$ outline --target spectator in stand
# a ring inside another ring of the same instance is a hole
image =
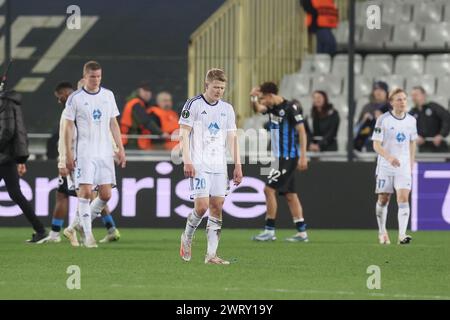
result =
[[[312,142],[309,146],[309,151],[315,152],[326,151],[338,151],[337,138],[336,140],[340,120],[338,112],[334,109],[333,105],[329,102],[327,94],[323,91],[316,90],[313,94],[313,104],[311,113],[313,125],[313,135]]]
[[[156,100],[157,105],[152,107],[148,109],[148,113],[154,117],[156,123],[164,135],[168,135],[168,138],[161,140],[151,141],[158,145],[163,145],[165,150],[172,150],[178,143],[178,141],[172,141],[171,136],[179,127],[178,123],[179,119],[178,114],[173,109],[173,102],[172,95],[164,90],[157,95]]]
[[[331,30],[332,29],[337,27],[339,18],[337,8],[333,0],[301,0],[300,2],[307,15],[306,16],[306,23],[308,28],[308,32],[311,34],[315,33],[317,41],[316,50],[317,53],[322,53],[334,55],[336,51],[336,40]]]
[[[376,120],[380,115],[390,110],[390,106],[388,101],[389,89],[387,83],[380,81],[374,82],[372,92],[370,96],[370,102],[364,106],[360,113],[355,129],[356,135],[355,133],[354,147],[357,151],[362,151],[364,147],[368,151],[374,151],[371,139]]]
[[[148,113],[148,104],[152,96],[152,93],[149,84],[144,82],[137,87],[137,96],[127,102],[124,108],[120,122],[121,130],[122,135],[138,134],[143,135],[147,135],[151,134],[156,135],[162,135],[167,139],[168,135],[163,133],[157,123],[154,115]],[[147,150],[151,149],[151,139],[143,137],[138,139],[132,139],[122,136],[123,145],[129,148],[138,148],[143,150]]]
[[[418,135],[417,144],[419,147],[419,152],[449,152],[449,148],[445,138],[449,135],[450,129],[450,113],[443,107],[435,102],[427,101],[427,97],[425,89],[421,86],[417,86],[412,89],[411,95],[414,106],[410,113],[416,118]]]

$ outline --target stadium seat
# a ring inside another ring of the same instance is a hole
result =
[[[449,108],[449,100],[448,96],[430,96],[428,100],[432,102],[434,102],[440,105],[446,109],[447,111]]]
[[[444,16],[443,21],[448,21],[446,22],[450,21],[450,2],[449,4],[447,0],[443,0],[447,2],[446,3],[444,9]]]
[[[348,44],[349,32],[349,26],[348,21],[341,21],[338,26],[337,28],[332,30],[336,39],[338,49],[342,49],[346,48]],[[360,41],[362,31],[361,30],[361,26],[356,25],[355,28],[355,43],[359,41]]]
[[[293,74],[290,79],[291,83],[291,85],[290,90],[291,88],[290,95],[291,97],[296,98],[300,96],[309,94],[310,92],[310,78],[308,74],[302,74],[296,73],[298,74]]]
[[[383,1],[381,0],[372,0],[370,1],[366,1],[364,2],[360,1],[356,1],[355,4],[355,14],[356,24],[360,26],[366,26],[367,16],[367,8],[371,5],[377,5],[381,7]]]
[[[346,149],[348,138],[347,140],[348,134],[348,118],[345,116],[339,111],[338,110],[340,119],[337,135],[338,151],[343,153]]]
[[[366,75],[355,75],[354,88],[354,93],[355,99],[359,99],[361,97],[370,95],[370,94],[372,90],[372,85],[373,83],[372,78]],[[348,90],[348,79],[346,76],[344,79],[343,95],[346,95]]]
[[[290,99],[292,99],[292,76],[294,75],[288,74],[286,75],[284,75],[280,83],[279,91],[280,95],[284,97],[289,100]]]
[[[300,101],[303,111],[303,115],[307,117],[310,117],[312,105],[312,96],[310,95],[306,95],[308,96],[303,96],[296,99]]]
[[[346,54],[339,54],[334,57],[332,65],[332,74],[343,76],[347,75],[348,71],[348,55]],[[360,74],[362,69],[362,58],[360,54],[355,54],[354,59],[354,73],[356,74]]]
[[[413,49],[416,43],[422,41],[423,27],[415,23],[406,23],[404,24],[400,24],[394,26],[393,36],[391,41],[385,43],[386,47],[394,49],[396,48],[407,49]]]
[[[425,66],[425,72],[428,74],[432,74],[436,76],[446,75],[450,75],[450,54],[430,54],[427,58]]]
[[[399,55],[396,60],[395,65],[395,74],[401,74],[405,76],[412,75],[418,75],[423,74],[424,70],[424,55],[412,54],[414,55]]]
[[[382,76],[375,78],[375,81],[383,81],[387,83],[389,87],[389,90],[391,90],[395,88],[404,88],[404,77],[403,75],[395,74],[391,74],[393,75]]]
[[[347,96],[343,95],[338,95],[340,96],[332,96],[328,99],[331,101],[329,102],[333,104],[334,108],[338,111],[341,118],[343,117],[347,117],[348,115],[348,105]]]
[[[331,69],[331,59],[330,55],[326,54],[315,54],[313,55],[309,55],[303,58],[301,66],[300,73],[315,74],[328,74]]]
[[[326,75],[318,75],[312,78],[312,91],[319,90],[325,91],[329,96],[334,95],[340,95],[342,91],[342,77],[336,75],[330,74]]]
[[[428,94],[434,94],[436,87],[436,80],[434,75],[430,74],[423,74],[425,75],[421,75],[411,76],[406,79],[406,90],[408,94],[410,93],[413,87],[418,86],[422,86]]]
[[[423,41],[418,43],[418,48],[439,48],[441,49],[449,46],[450,40],[450,23],[444,22],[442,23],[438,23],[428,24],[425,26],[424,39]]]
[[[382,6],[382,23],[393,25],[399,25],[407,23],[411,21],[412,9],[412,5],[408,3],[404,2],[396,1],[388,0],[390,1],[383,1]]]
[[[372,30],[367,28],[363,28],[362,38],[360,42],[355,44],[357,47],[364,48],[382,48],[385,42],[389,42],[391,40],[392,30],[392,26],[386,24],[382,24],[381,29],[374,29]]]
[[[384,54],[369,54],[365,57],[364,61],[363,74],[370,77],[392,74],[393,70],[393,59],[392,55]]]
[[[413,21],[417,23],[423,24],[441,22],[443,8],[441,3],[432,2],[432,1],[427,2],[422,1],[420,2],[416,2],[414,6],[413,13],[414,11],[413,17]]]
[[[437,87],[436,94],[438,95],[445,96],[449,96],[450,86],[450,76],[442,76],[437,79]]]

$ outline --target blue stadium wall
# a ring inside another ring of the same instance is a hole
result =
[[[214,12],[226,0],[153,0],[149,1],[137,0],[120,1],[116,0],[80,0],[76,1],[60,0],[13,0],[12,5],[12,22],[37,16],[43,17],[58,16],[71,16],[65,12],[68,6],[75,4],[80,7],[82,16],[96,16],[98,19],[92,27],[56,66],[50,73],[35,73],[33,69],[67,26],[65,22],[57,27],[34,28],[29,30],[21,42],[16,45],[20,48],[32,48],[33,54],[27,59],[17,58],[11,70],[9,87],[13,88],[21,79],[28,77],[42,77],[46,80],[33,92],[23,93],[23,99],[25,119],[30,132],[51,132],[58,122],[60,110],[53,95],[53,89],[59,81],[66,80],[76,83],[81,76],[83,63],[90,59],[97,59],[104,66],[103,85],[114,91],[119,108],[123,106],[125,99],[141,80],[149,80],[154,91],[168,90],[174,94],[176,107],[180,108],[187,97],[187,51],[190,34]],[[0,15],[5,13],[5,5],[0,8]],[[4,37],[4,25],[0,31]]]

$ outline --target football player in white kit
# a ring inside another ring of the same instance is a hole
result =
[[[66,156],[66,166],[69,171],[74,171],[75,184],[78,191],[78,214],[85,236],[84,245],[89,248],[98,247],[92,232],[91,215],[98,215],[103,209],[111,197],[111,190],[116,182],[111,134],[118,148],[117,156],[119,165],[124,169],[126,162],[124,149],[121,139],[120,130],[116,118],[119,114],[114,95],[111,91],[100,86],[102,74],[100,63],[93,61],[89,61],[84,65],[83,76],[85,83],[81,89],[76,91],[69,97],[63,114],[66,123],[64,137]],[[98,186],[99,196],[90,203],[93,184]],[[72,145],[74,125],[77,129],[77,136],[73,152]]]
[[[398,241],[399,244],[408,244],[413,239],[406,232],[410,214],[409,197],[412,185],[412,170],[415,159],[417,132],[416,118],[407,113],[407,97],[405,91],[399,88],[392,91],[389,96],[390,103],[394,110],[385,113],[381,116],[377,120],[372,138],[375,150],[378,154],[376,173],[376,192],[378,195],[378,200],[376,206],[376,213],[379,230],[379,244],[390,244],[389,238],[386,228],[387,211],[390,198],[395,189],[397,195],[399,232]]]
[[[236,132],[235,114],[232,106],[221,100],[225,90],[227,78],[221,69],[212,69],[207,72],[205,83],[205,92],[187,101],[183,108],[179,122],[181,131],[181,145],[185,176],[190,178],[190,187],[194,200],[194,209],[188,216],[185,230],[181,236],[180,256],[185,261],[190,261],[192,238],[205,213],[209,208],[209,215],[206,228],[207,236],[207,252],[204,262],[208,264],[229,264],[229,262],[218,257],[217,250],[222,224],[222,209],[225,197],[229,188],[226,157],[226,146],[228,145],[234,161],[235,167],[233,174],[233,181],[235,185],[240,185],[242,178],[242,171],[238,148]]]

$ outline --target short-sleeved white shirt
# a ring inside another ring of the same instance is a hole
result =
[[[391,165],[387,160],[379,155],[377,162],[377,174],[384,173],[382,174],[393,175],[399,174],[404,175],[411,175],[410,152],[410,142],[417,139],[417,128],[416,119],[408,113],[401,119],[397,118],[390,112],[386,112],[378,118],[373,132],[372,140],[381,142],[384,149],[391,155],[397,158],[400,162],[400,167],[396,168]]]
[[[190,151],[191,159],[196,170],[213,173],[226,173],[226,140],[228,132],[236,130],[235,113],[232,105],[221,100],[214,104],[208,103],[202,94],[187,101],[183,108],[179,122],[180,125],[186,125],[192,127],[190,138]]]
[[[110,124],[111,118],[117,117],[119,113],[115,100],[114,95],[110,90],[101,87],[97,93],[89,93],[83,88],[72,93],[67,100],[65,109],[63,113],[64,118],[75,122],[77,133],[77,138],[75,144],[75,158],[104,158],[113,156],[113,151],[110,130]]]

